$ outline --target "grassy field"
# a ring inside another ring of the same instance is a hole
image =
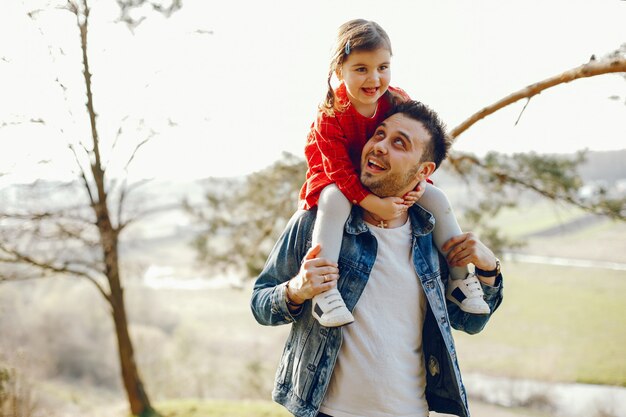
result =
[[[597,269],[586,269],[505,262],[503,266],[505,277],[505,301],[484,331],[472,336],[455,331],[462,371],[518,378],[529,378],[550,381],[595,383],[626,386],[626,305],[621,298],[626,292],[626,272]],[[186,338],[185,356],[176,360],[177,368],[186,375],[185,383],[198,383],[188,379],[192,376],[207,385],[206,395],[229,398],[233,395],[255,394],[268,399],[275,371],[289,326],[266,327],[256,324],[249,310],[250,287],[243,290],[226,289],[186,292],[164,291],[156,298],[165,297],[170,305],[176,305],[182,327],[175,333]],[[171,388],[172,374],[158,385]],[[154,349],[152,344],[144,346],[139,338],[139,350]],[[209,373],[193,375],[206,366]],[[183,393],[162,391],[170,397]],[[241,390],[246,385],[250,386],[247,392]],[[189,375],[189,366],[195,367]]]
[[[455,334],[462,366],[465,370],[489,374],[537,379],[549,381],[582,382],[626,386],[626,307],[621,298],[626,292],[626,272],[601,269],[562,267],[505,262],[504,271],[506,279],[505,302],[481,335],[471,336],[460,333]],[[543,202],[526,207],[522,210],[505,210],[492,221],[510,235],[519,238],[547,229],[557,232],[547,236],[530,236],[521,252],[555,257],[626,263],[626,223],[606,220],[583,223],[573,228],[567,222],[586,217],[579,209],[562,207]]]
[[[526,245],[517,251],[538,255],[569,258],[626,263],[626,222],[611,221],[605,218],[591,216],[577,208],[558,205],[544,201],[514,209],[504,209],[494,218],[489,221],[490,225],[497,228],[509,237],[523,241]],[[542,235],[536,234],[548,231]]]
[[[469,371],[519,378],[530,378],[548,381],[582,382],[626,386],[626,306],[622,298],[626,291],[626,272],[594,269],[587,269],[525,264],[507,264],[505,271],[505,302],[484,331],[478,335],[471,336],[459,332],[455,333],[462,369]]]
[[[289,417],[293,415],[277,404],[269,401],[215,401],[181,400],[159,403],[157,407],[160,413],[165,417],[272,417]]]
[[[196,400],[179,400],[159,403],[155,406],[164,417],[288,417],[292,415],[281,406],[269,401],[228,401],[206,400],[202,401]],[[546,417],[548,415],[526,409],[512,408],[506,408],[479,403],[473,403],[470,399],[470,408],[474,415],[494,417]],[[447,417],[449,416],[431,412],[431,417]]]
[[[521,208],[503,208],[496,217],[490,220],[489,224],[516,238],[520,238],[532,233],[539,232],[544,230],[579,218],[585,215],[585,212],[580,209],[573,207],[558,205],[546,201],[542,201],[534,204],[525,205]]]
[[[506,279],[505,302],[484,331],[474,336],[454,332],[463,373],[472,372],[517,378],[527,378],[548,381],[595,383],[626,386],[626,305],[620,301],[626,290],[626,272],[508,263],[505,270]],[[269,401],[209,401],[185,400],[159,403],[157,408],[167,417],[246,417],[251,416],[274,417],[286,417],[290,415],[281,407]],[[233,307],[247,303],[247,292],[230,292],[216,297],[211,303],[220,310],[218,298],[233,308],[229,314],[243,319],[246,336],[238,332],[237,338],[241,344],[247,344],[247,338],[257,338],[257,348],[262,346],[268,355],[264,368],[272,371],[279,352],[270,352],[281,347],[285,334],[283,330],[257,327]],[[540,412],[527,409],[509,409],[473,402],[472,409],[475,415],[488,415],[492,417],[519,417],[542,416]],[[271,378],[270,371],[265,376]]]

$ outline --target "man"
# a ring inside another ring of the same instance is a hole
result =
[[[293,323],[276,376],[273,398],[297,416],[367,417],[398,416],[426,417],[430,410],[467,417],[469,412],[450,327],[473,333],[482,330],[490,316],[464,313],[455,304],[446,302],[445,291],[447,272],[440,269],[439,255],[432,243],[433,216],[416,204],[400,217],[386,222],[355,205],[345,226],[339,266],[317,256],[320,246],[310,247],[315,210],[296,212],[274,248],[254,287],[251,306],[257,322],[266,325]],[[363,150],[361,165],[361,181],[373,192],[381,197],[400,196],[415,188],[418,182],[430,176],[447,152],[448,145],[442,124],[436,114],[422,103],[408,102],[400,105],[378,128]],[[491,312],[495,311],[502,299],[502,280],[499,270],[499,262],[492,252],[470,232],[447,241],[443,249],[451,266],[474,264]],[[337,285],[346,304],[353,313],[355,322],[343,328],[325,328],[311,317],[311,297]]]

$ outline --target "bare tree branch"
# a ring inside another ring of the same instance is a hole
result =
[[[505,97],[502,99],[484,108],[471,116],[451,131],[450,135],[453,140],[478,121],[495,112],[521,99],[525,98],[529,99],[545,90],[560,84],[567,83],[577,79],[612,73],[626,72],[626,58],[613,55],[601,60],[593,60],[585,64],[539,82],[530,85]]]
[[[173,203],[157,207],[153,207],[149,209],[140,212],[123,222],[121,222],[118,228],[118,232],[120,232],[127,227],[132,224],[147,217],[147,216],[161,213],[180,208],[182,206],[178,203]]]
[[[4,128],[4,127],[20,125],[29,123],[36,124],[40,124],[44,125],[45,123],[44,119],[38,118],[31,118],[28,120],[17,121],[9,122],[4,122],[0,123],[0,128]]]
[[[0,241],[0,250],[6,254],[11,256],[14,259],[0,258],[0,263],[17,263],[26,264],[48,273],[59,274],[68,274],[86,279],[96,286],[98,290],[107,301],[111,304],[111,297],[95,278],[83,271],[73,269],[66,265],[57,266],[49,263],[39,261],[29,256],[16,251],[16,250],[9,248]]]
[[[112,145],[111,147],[111,151],[113,151],[116,147],[119,139],[123,131],[122,125],[120,125],[117,132]],[[121,121],[123,122],[128,119],[129,115],[126,115]]]
[[[157,132],[151,129],[150,133],[147,138],[137,144],[136,146],[125,165],[124,170],[127,171],[137,152],[142,146],[149,142],[151,138],[155,136]]]
[[[90,184],[86,176],[86,174],[81,164],[73,145],[70,144],[69,147],[73,154],[80,171],[80,176],[92,206],[95,206],[96,202],[92,193],[91,189]]]
[[[145,180],[139,181],[128,186],[125,179],[121,187],[119,200],[117,209],[118,221],[118,232],[129,223],[123,220],[124,207],[126,199],[131,192],[144,185],[152,180]]]
[[[24,214],[7,212],[0,212],[0,219],[7,219],[25,221],[39,221],[48,219],[53,220],[61,220],[81,223],[86,226],[93,226],[94,222],[92,219],[88,219],[74,214],[70,214],[73,208],[64,208],[63,210],[46,212],[36,212]],[[84,209],[84,206],[79,207]]]
[[[517,125],[519,122],[530,101],[531,98],[528,98],[527,101],[521,111],[516,121],[515,122],[514,126],[518,126]]]

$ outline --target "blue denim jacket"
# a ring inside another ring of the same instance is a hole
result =
[[[259,323],[265,325],[293,324],[277,371],[272,397],[297,417],[316,417],[326,392],[342,342],[342,328],[328,328],[320,325],[311,315],[311,301],[307,301],[296,315],[289,312],[285,299],[285,282],[298,274],[302,259],[311,245],[311,236],[316,213],[315,209],[295,213],[277,242],[254,286],[251,302],[252,312]],[[469,417],[467,398],[458,363],[451,328],[473,334],[483,329],[490,317],[464,313],[454,304],[446,301],[439,256],[433,245],[431,232],[434,226],[434,218],[417,204],[409,209],[412,227],[413,262],[428,301],[428,306],[423,328],[423,347],[426,372],[426,397],[430,410]],[[339,263],[340,276],[338,287],[348,308],[353,310],[367,282],[376,257],[377,243],[362,218],[362,208],[355,206],[345,226]],[[483,285],[486,300],[493,313],[502,301],[502,278],[498,277],[495,287]]]

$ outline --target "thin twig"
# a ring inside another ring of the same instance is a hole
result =
[[[521,118],[521,117],[529,103],[531,99],[532,98],[528,98],[516,121],[515,122],[514,126],[517,126],[518,123]]]
[[[71,150],[75,158],[77,164],[80,170],[80,175],[92,206],[95,206],[96,202],[92,193],[89,181],[88,180],[85,172],[81,164],[73,145],[70,144],[69,147]]]

